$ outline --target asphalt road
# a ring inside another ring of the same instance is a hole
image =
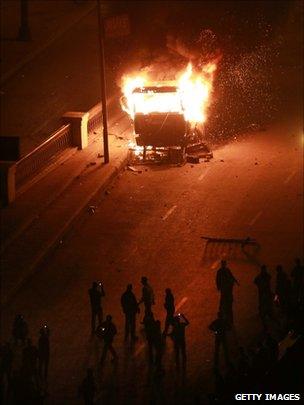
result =
[[[289,272],[295,257],[302,255],[303,237],[303,136],[299,120],[290,117],[289,122],[280,122],[264,131],[251,133],[218,148],[214,152],[214,160],[196,165],[187,164],[182,167],[160,165],[141,167],[142,173],[126,171],[115,181],[108,195],[97,196],[91,205],[98,205],[95,214],[84,214],[68,233],[61,244],[41,266],[37,275],[28,283],[2,315],[3,337],[8,337],[14,314],[22,312],[29,323],[32,337],[35,341],[40,325],[47,322],[51,329],[51,357],[49,383],[49,395],[46,404],[76,404],[77,388],[88,366],[93,366],[96,372],[100,397],[108,404],[130,403],[141,404],[152,398],[165,400],[169,403],[176,403],[178,398],[184,404],[190,392],[202,395],[213,390],[214,384],[212,366],[214,340],[208,326],[216,317],[219,297],[215,285],[215,275],[219,260],[225,257],[241,286],[235,288],[234,312],[235,316],[235,331],[229,338],[230,353],[234,360],[238,345],[247,346],[256,341],[262,330],[257,312],[257,292],[253,282],[260,263],[266,263],[274,277],[274,266],[280,262]],[[172,344],[168,339],[164,358],[165,374],[161,381],[157,381],[149,374],[144,337],[138,332],[140,338],[132,352],[123,343],[123,318],[120,306],[120,297],[128,283],[133,283],[136,296],[140,298],[140,279],[143,274],[148,277],[156,295],[155,316],[164,323],[164,291],[168,286],[173,290],[178,311],[185,313],[190,322],[187,332],[188,363],[185,377],[181,378],[175,371]],[[117,369],[108,361],[102,372],[98,366],[101,349],[100,342],[90,336],[90,313],[87,290],[95,279],[103,281],[105,288],[104,311],[113,315],[119,333],[115,341],[120,360]],[[234,252],[231,246],[220,244],[207,247],[202,235],[216,237],[235,238],[252,237],[260,243],[260,250],[245,256],[238,247]]]

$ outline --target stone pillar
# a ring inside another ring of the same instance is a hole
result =
[[[69,123],[71,125],[72,133],[72,141],[73,145],[78,147],[80,149],[85,149],[88,145],[88,122],[89,114],[82,112],[68,112],[63,115],[62,119],[65,124]]]
[[[1,193],[1,203],[3,206],[7,206],[15,200],[16,194],[15,173],[16,175],[16,166],[15,162],[9,161],[0,161],[0,171]]]

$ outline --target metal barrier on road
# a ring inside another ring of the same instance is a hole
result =
[[[16,162],[16,189],[20,188],[27,180],[33,176],[39,171],[44,168],[57,153],[66,149],[67,148],[72,146],[72,133],[71,129],[70,124],[67,124],[58,129],[52,136],[23,158]]]

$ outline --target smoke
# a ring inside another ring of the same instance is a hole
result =
[[[234,43],[229,43],[229,39],[225,38],[220,41],[215,32],[210,29],[199,30],[195,36],[184,38],[171,32],[166,34],[166,48],[158,50],[157,54],[142,46],[133,48],[133,54],[128,57],[128,69],[124,68],[119,77],[120,82],[122,75],[137,72],[144,72],[153,81],[158,82],[177,79],[176,75],[191,62],[196,72],[201,72],[206,64],[212,62],[217,64],[217,69],[213,86],[214,90],[210,106],[207,112],[207,123],[204,131],[212,139],[217,140],[229,137],[253,127],[257,128],[266,125],[275,115],[278,103],[277,94],[273,80],[273,69],[278,53],[278,44],[269,41],[269,33],[265,30],[265,39],[246,52],[244,48],[240,51]]]

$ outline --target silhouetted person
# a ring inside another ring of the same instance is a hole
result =
[[[243,379],[248,377],[250,369],[250,362],[248,356],[247,356],[243,347],[239,347],[239,351],[238,370],[239,374]]]
[[[45,378],[43,379],[47,380],[48,374],[48,370],[50,354],[50,346],[49,337],[50,333],[49,329],[45,324],[40,330],[40,334],[38,342],[38,346],[39,370],[39,376]]]
[[[14,321],[12,333],[15,343],[16,344],[19,342],[17,341],[21,341],[24,346],[25,342],[25,341],[28,335],[28,327],[23,315],[20,314],[16,316]]]
[[[165,307],[167,313],[165,323],[165,328],[163,333],[165,337],[167,335],[170,325],[173,326],[175,309],[174,298],[173,293],[172,295],[171,289],[167,288],[165,291],[165,298],[164,309]]]
[[[182,358],[182,364],[184,368],[186,365],[186,358],[187,360],[186,352],[186,348],[185,329],[189,324],[189,322],[183,314],[177,314],[179,315],[174,317],[173,329],[170,335],[173,338],[175,356],[176,366],[179,367],[180,365],[180,355]]]
[[[287,275],[283,270],[282,266],[278,265],[276,269],[277,273],[276,278],[276,291],[275,291],[278,297],[280,307],[283,312],[288,315],[290,310],[291,296],[291,283]]]
[[[268,369],[276,365],[278,359],[279,353],[279,345],[276,339],[275,339],[268,333],[266,336],[264,344],[267,351],[267,357],[268,357],[267,361],[267,365]]]
[[[143,320],[144,329],[147,342],[148,346],[148,354],[149,362],[151,365],[154,361],[154,335],[155,321],[153,313],[151,311],[145,313]]]
[[[13,352],[11,348],[10,342],[6,342],[1,348],[0,367],[0,380],[3,384],[4,378],[6,378],[7,386],[10,386],[12,368],[13,358]]]
[[[161,327],[161,323],[158,319],[154,322],[153,329],[153,346],[155,350],[155,364],[157,372],[161,371],[162,353],[162,338]]]
[[[102,323],[103,319],[103,312],[101,303],[101,299],[105,296],[105,293],[103,287],[101,283],[93,282],[91,287],[88,291],[90,299],[91,309],[91,330],[92,334],[94,334],[96,329],[96,318],[98,318],[99,325]]]
[[[136,332],[136,315],[139,311],[138,303],[134,294],[132,291],[132,284],[129,284],[126,291],[122,294],[121,299],[121,303],[123,311],[125,315],[125,341],[130,336],[133,341],[137,339]]]
[[[233,324],[233,311],[232,307],[233,301],[233,288],[235,283],[239,285],[238,281],[236,280],[231,271],[227,266],[226,260],[222,260],[220,269],[217,271],[216,280],[216,285],[218,290],[221,293],[219,311],[226,320],[227,328]]]
[[[140,301],[139,300],[139,304],[144,303],[145,309],[145,313],[150,313],[151,311],[152,305],[154,305],[154,293],[152,288],[148,282],[148,281],[147,277],[142,277],[141,280],[142,286],[143,284],[142,291],[142,297]]]
[[[261,270],[257,277],[254,279],[254,283],[257,285],[259,297],[259,312],[264,328],[266,328],[266,322],[267,318],[271,318],[273,311],[273,298],[271,290],[271,277],[267,270],[266,266],[262,264]]]
[[[87,369],[87,374],[83,381],[82,382],[79,388],[79,396],[81,396],[84,400],[84,404],[87,405],[93,405],[94,403],[94,399],[96,392],[96,385],[94,377],[93,371],[91,368]]]
[[[214,332],[215,339],[214,360],[214,368],[218,370],[219,362],[219,357],[220,347],[222,346],[223,348],[225,359],[227,365],[230,366],[229,352],[228,349],[227,342],[227,338],[226,334],[228,329],[226,320],[221,312],[218,312],[218,318],[209,325],[209,329]]]
[[[252,374],[255,381],[259,381],[264,375],[268,368],[268,354],[267,349],[263,342],[259,342],[257,350],[252,363]]]
[[[295,300],[297,304],[303,302],[304,296],[304,267],[301,263],[300,259],[296,257],[295,261],[295,265],[292,270],[291,272],[292,282],[293,294],[295,298]]]
[[[103,364],[106,358],[108,350],[109,351],[110,351],[112,355],[113,356],[112,361],[114,361],[118,359],[117,353],[113,347],[113,342],[114,338],[117,333],[117,330],[115,325],[112,321],[112,317],[111,315],[107,315],[105,321],[101,323],[101,324],[98,328],[98,334],[104,341],[103,351],[102,353],[101,360],[101,364]]]
[[[22,367],[24,374],[25,375],[31,380],[35,383],[36,387],[38,387],[38,375],[37,371],[38,355],[38,351],[37,347],[33,345],[31,339],[27,339],[27,345],[24,347],[22,357]]]

